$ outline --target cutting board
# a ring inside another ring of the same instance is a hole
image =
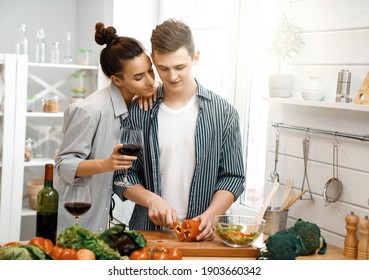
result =
[[[259,249],[255,247],[251,246],[242,248],[238,248],[230,247],[222,243],[218,237],[211,241],[189,242],[183,242],[179,241],[176,235],[173,231],[140,231],[144,236],[147,242],[147,247],[154,247],[160,245],[168,247],[173,247],[178,249],[182,251],[183,256],[190,257],[254,257],[256,258],[259,254]]]

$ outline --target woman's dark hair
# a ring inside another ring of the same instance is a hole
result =
[[[141,55],[144,51],[142,44],[137,40],[133,38],[128,37],[118,36],[115,28],[111,26],[105,28],[105,24],[98,22],[95,26],[95,40],[97,44],[102,45],[107,45],[102,50],[100,54],[100,63],[103,71],[106,76],[110,78],[113,75],[124,72],[124,61],[131,59]]]

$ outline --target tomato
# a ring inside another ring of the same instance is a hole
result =
[[[54,245],[50,239],[48,239],[41,237],[33,237],[29,242],[30,245],[34,245],[37,246],[45,251],[46,251],[47,254],[51,254],[52,251],[54,247]]]
[[[83,249],[78,250],[76,254],[77,261],[78,260],[95,260],[96,258],[95,254],[90,250],[88,249],[83,248]]]
[[[169,248],[167,253],[169,256],[171,260],[181,260],[182,258],[182,252],[179,250],[175,248]]]
[[[180,260],[182,259],[182,255],[181,251],[175,248],[170,248],[160,245],[159,245],[155,247],[146,247],[142,249],[133,251],[128,259],[133,260]]]
[[[22,243],[15,241],[11,242],[9,242],[3,245],[4,246],[20,245],[22,244]]]
[[[200,232],[198,228],[200,224],[200,222],[199,221],[191,220],[184,220],[181,225],[178,221],[174,223],[173,228],[176,233],[179,240],[182,241],[188,241],[188,242],[192,241],[196,241],[196,238]]]
[[[77,251],[73,249],[68,248],[64,248],[57,246],[55,246],[52,251],[51,254],[52,257],[57,260],[76,260],[77,258]]]
[[[151,260],[170,260],[170,258],[169,254],[168,254],[164,252],[158,251],[154,251],[151,255]]]
[[[132,252],[129,258],[131,260],[149,260],[150,258],[150,251],[142,249],[140,250],[136,250]]]

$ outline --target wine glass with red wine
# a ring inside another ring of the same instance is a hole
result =
[[[123,147],[119,149],[119,152],[124,155],[133,156],[137,156],[141,149],[142,149],[143,141],[142,130],[137,128],[122,128],[120,136],[120,143],[123,144]],[[116,185],[126,187],[132,186],[132,185],[129,181],[128,183],[127,174],[127,169],[125,169],[124,172],[124,177],[122,181],[116,182],[115,183]]]
[[[92,201],[89,185],[80,183],[71,184],[67,185],[63,200],[63,204],[65,209],[71,214],[75,217],[77,225],[79,217],[83,215],[88,212],[91,207]]]

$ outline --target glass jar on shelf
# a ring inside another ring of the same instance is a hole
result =
[[[72,34],[71,32],[67,32],[66,35],[66,52],[63,61],[63,63],[68,64],[72,64],[74,61],[74,59],[71,52],[71,40]]]
[[[27,138],[25,141],[25,146],[24,157],[24,161],[28,161],[32,160],[33,156],[33,148],[34,142],[31,138]]]
[[[76,73],[72,75],[72,81],[71,94],[71,98],[70,103],[72,103],[76,102],[85,98],[86,89],[85,86],[85,80],[86,76],[85,72],[80,72],[82,73]]]
[[[28,96],[27,99],[27,112],[35,112],[36,110],[36,97],[34,96]]]
[[[51,58],[51,63],[58,64],[60,63],[60,49],[59,42],[54,42],[52,43]]]
[[[43,112],[54,113],[60,112],[60,108],[61,102],[59,96],[55,94],[51,93],[49,93],[42,99],[43,107]]]
[[[77,57],[78,59],[78,64],[83,65],[90,65],[91,63],[91,55],[92,49],[78,49]]]

